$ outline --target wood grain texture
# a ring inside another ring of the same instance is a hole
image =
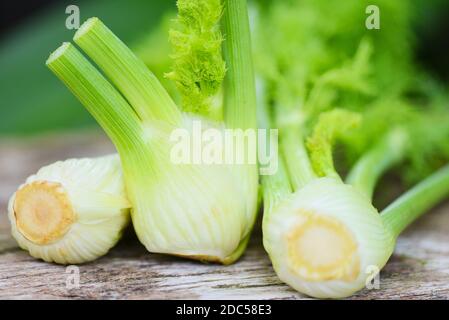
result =
[[[9,197],[24,179],[45,164],[72,157],[94,156],[114,152],[113,148],[104,136],[94,133],[87,134],[37,138],[25,140],[0,140],[0,299],[184,299],[307,299],[279,281],[271,268],[271,264],[262,246],[260,228],[256,228],[247,252],[239,262],[230,266],[207,265],[172,257],[148,253],[137,240],[131,230],[121,242],[106,256],[92,263],[79,266],[80,276],[80,289],[67,289],[66,282],[68,275],[65,267],[38,261],[19,249],[10,235],[6,212],[6,204]],[[364,290],[351,299],[449,299],[449,203],[434,210],[418,221],[399,238],[395,253],[380,275],[380,289]]]

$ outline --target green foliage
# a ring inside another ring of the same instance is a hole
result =
[[[412,49],[410,11],[408,1],[394,1],[382,0],[376,2],[382,14],[380,30],[368,30],[365,26],[366,13],[365,9],[371,2],[363,0],[331,1],[320,0],[289,0],[285,1],[276,1],[261,6],[257,17],[255,54],[257,71],[267,79],[275,101],[282,105],[301,107],[311,92],[312,88],[322,75],[332,69],[340,67],[354,55],[362,40],[372,44],[373,53],[369,68],[374,71],[372,81],[377,91],[396,92],[404,87],[408,80]],[[369,67],[360,64],[356,66],[365,70]]]
[[[226,71],[225,63],[222,56],[222,46],[223,39],[220,29],[220,19],[222,15],[223,8],[220,0],[177,0],[178,14],[175,27],[170,30],[170,41],[173,47],[173,71],[167,74],[168,78],[174,80],[182,98],[182,105],[184,110],[191,112],[207,113],[211,106],[213,97],[217,94],[221,87]]]
[[[449,160],[449,134],[448,97],[447,90],[418,67],[413,60],[414,36],[412,32],[415,17],[419,15],[415,7],[405,0],[381,0],[374,3],[379,7],[381,16],[380,30],[368,30],[365,26],[366,13],[365,8],[372,2],[363,0],[350,0],[337,2],[322,0],[289,0],[285,1],[259,1],[255,28],[256,42],[254,51],[258,74],[265,82],[265,99],[270,102],[278,119],[291,119],[300,114],[303,134],[310,135],[308,146],[311,152],[311,162],[318,175],[328,175],[333,169],[330,145],[334,138],[327,140],[322,137],[332,136],[333,121],[335,126],[344,126],[345,118],[333,119],[329,117],[325,124],[321,114],[338,107],[359,113],[363,116],[363,125],[342,135],[336,135],[342,144],[345,163],[339,166],[349,168],[368,150],[395,127],[403,127],[408,133],[410,142],[401,167],[403,177],[409,182],[414,182],[426,176]],[[323,129],[326,134],[319,134],[319,128]]]
[[[449,100],[447,96],[429,90],[429,96],[424,99],[401,97],[383,97],[368,105],[363,113],[363,126],[346,135],[342,141],[346,151],[346,165],[351,166],[375,141],[380,139],[395,127],[401,127],[407,132],[408,138],[407,152],[405,152],[402,163],[398,171],[407,184],[413,184],[427,176],[445,164],[449,159]]]

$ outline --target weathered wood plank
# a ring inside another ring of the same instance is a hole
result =
[[[33,298],[48,299],[140,299],[165,298],[180,299],[184,298],[219,299],[302,299],[306,298],[280,282],[272,270],[270,262],[262,247],[260,229],[256,230],[247,252],[239,262],[230,266],[207,265],[172,257],[148,253],[131,232],[123,241],[106,256],[92,263],[79,266],[80,276],[80,289],[66,289],[67,274],[64,267],[37,261],[19,249],[10,235],[6,214],[6,202],[9,196],[24,179],[43,165],[62,159],[78,156],[93,156],[112,152],[113,148],[104,136],[88,134],[79,136],[49,137],[27,141],[0,141],[0,298],[13,299]],[[364,290],[352,299],[449,299],[449,204],[438,208],[416,223],[399,239],[395,254],[381,274],[380,289]]]

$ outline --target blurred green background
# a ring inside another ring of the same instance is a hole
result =
[[[81,23],[91,16],[99,16],[123,41],[135,48],[150,33],[152,28],[158,25],[167,10],[175,8],[175,0],[101,0],[71,1],[55,1],[49,4],[42,1],[41,7],[37,9],[18,23],[10,23],[3,27],[3,31],[0,35],[0,135],[27,135],[36,133],[60,130],[66,130],[96,125],[93,119],[75,98],[53,74],[45,67],[45,62],[51,51],[55,49],[64,41],[70,41],[76,30],[68,30],[65,26],[65,22],[68,16],[65,12],[68,5],[73,4],[80,8]],[[8,9],[2,7],[2,20],[8,13]],[[26,8],[25,2],[22,8]]]
[[[152,29],[159,25],[162,19],[166,20],[167,14],[175,9],[175,0],[102,0],[68,1],[42,1],[40,8],[39,1],[33,1],[39,8],[19,21],[6,21],[8,11],[5,0],[2,5],[2,30],[0,30],[0,136],[15,136],[96,126],[95,122],[76,99],[46,67],[45,62],[50,52],[59,46],[61,42],[71,40],[75,30],[66,30],[65,23],[67,16],[65,9],[70,3],[79,6],[81,15],[81,22],[92,16],[98,16],[122,39],[129,45],[142,55],[149,66],[155,57],[155,69],[168,61],[169,44],[166,37],[147,39]],[[449,31],[449,0],[410,0],[417,8],[418,15],[415,19],[415,32],[417,39],[416,55],[417,61],[441,79],[447,80],[449,76],[449,42],[447,38]],[[161,75],[165,70],[155,70],[157,75]]]

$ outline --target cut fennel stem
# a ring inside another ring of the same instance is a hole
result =
[[[348,182],[344,183],[338,176],[331,174],[327,177],[314,177],[302,181],[297,189],[291,187],[283,162],[277,175],[264,177],[264,201],[263,238],[264,246],[269,254],[275,270],[280,279],[297,290],[310,296],[320,298],[341,298],[349,296],[364,288],[384,266],[393,252],[397,238],[401,231],[427,210],[449,194],[449,167],[444,168],[420,183],[395,201],[380,214],[370,202],[375,183],[384,171],[400,160],[405,149],[406,137],[402,131],[395,129],[361,158],[348,177]],[[290,153],[303,145],[298,144],[290,149]],[[289,158],[295,155],[284,154]],[[334,168],[328,168],[331,173]],[[302,161],[309,161],[307,157]]]
[[[88,62],[76,48],[69,44],[64,44],[49,57],[46,64],[69,88],[92,114],[108,134],[119,152],[124,172],[128,196],[132,205],[132,218],[134,227],[140,240],[150,252],[166,253],[190,258],[227,264],[236,260],[243,253],[256,217],[258,184],[257,165],[177,165],[170,162],[169,155],[172,144],[169,138],[173,129],[182,128],[190,130],[194,116],[181,113],[154,76],[115,35],[95,17],[87,21],[74,36],[75,41],[103,71],[120,91],[120,93]],[[224,29],[227,35],[226,52],[228,72],[224,90],[225,126],[232,128],[255,128],[255,97],[250,49],[248,19],[246,13],[246,1],[232,0],[226,1],[224,17]]]
[[[28,251],[32,256],[46,261],[62,264],[77,264],[91,261],[104,255],[113,247],[120,238],[129,221],[129,212],[130,204],[126,197],[119,157],[114,155],[97,158],[72,159],[64,161],[60,161],[42,168],[34,175],[30,176],[18,189],[9,201],[8,212],[12,234],[21,248]]]

